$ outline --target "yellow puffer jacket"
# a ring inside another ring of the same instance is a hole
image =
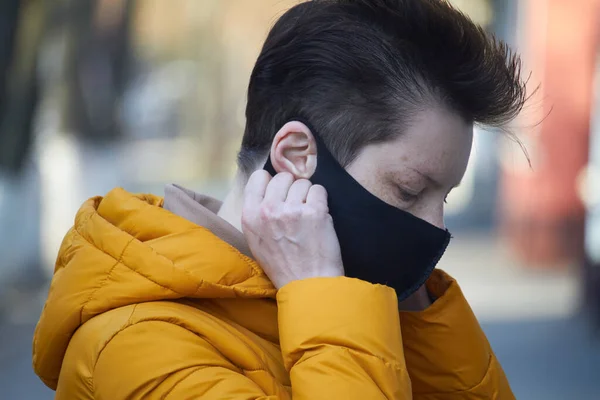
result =
[[[104,197],[93,198],[83,205],[61,247],[47,302],[37,327],[33,345],[34,370],[48,386],[56,390],[56,400],[94,399],[103,400],[136,399],[481,399],[513,399],[509,385],[458,285],[442,271],[435,271],[427,286],[439,299],[423,313],[398,313],[394,290],[345,277],[311,279],[292,283],[277,292],[256,263],[206,229],[162,208],[162,199],[151,195],[134,196],[118,188]]]

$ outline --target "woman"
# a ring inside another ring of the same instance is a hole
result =
[[[57,399],[209,398],[214,399],[514,399],[508,382],[456,281],[435,267],[450,239],[443,220],[445,197],[462,179],[471,149],[473,123],[499,125],[512,119],[523,106],[525,95],[518,58],[443,0],[317,0],[292,7],[273,27],[258,58],[249,83],[246,130],[242,141],[236,184],[223,203],[173,185],[167,187],[164,198],[150,195],[131,195],[120,188],[84,203],[61,247],[50,292],[34,338],[34,368],[43,381],[57,392]]]

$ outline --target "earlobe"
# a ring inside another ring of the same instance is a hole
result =
[[[308,179],[313,175],[316,168],[317,158],[316,142],[312,133],[305,124],[297,121],[293,121],[285,124],[277,133],[273,141],[270,156],[274,169],[278,172],[289,172],[297,179]]]

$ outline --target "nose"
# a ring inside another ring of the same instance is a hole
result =
[[[442,201],[440,204],[436,204],[424,209],[420,210],[419,214],[415,214],[416,216],[437,227],[440,229],[445,230],[446,228],[444,220],[444,204]]]

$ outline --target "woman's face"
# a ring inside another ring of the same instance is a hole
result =
[[[394,139],[383,143],[366,146],[346,169],[358,182],[373,194],[389,204],[406,211],[440,228],[444,228],[444,202],[449,192],[459,184],[466,170],[471,150],[473,137],[473,126],[462,119],[459,115],[443,109],[430,109],[419,114],[412,125]]]

